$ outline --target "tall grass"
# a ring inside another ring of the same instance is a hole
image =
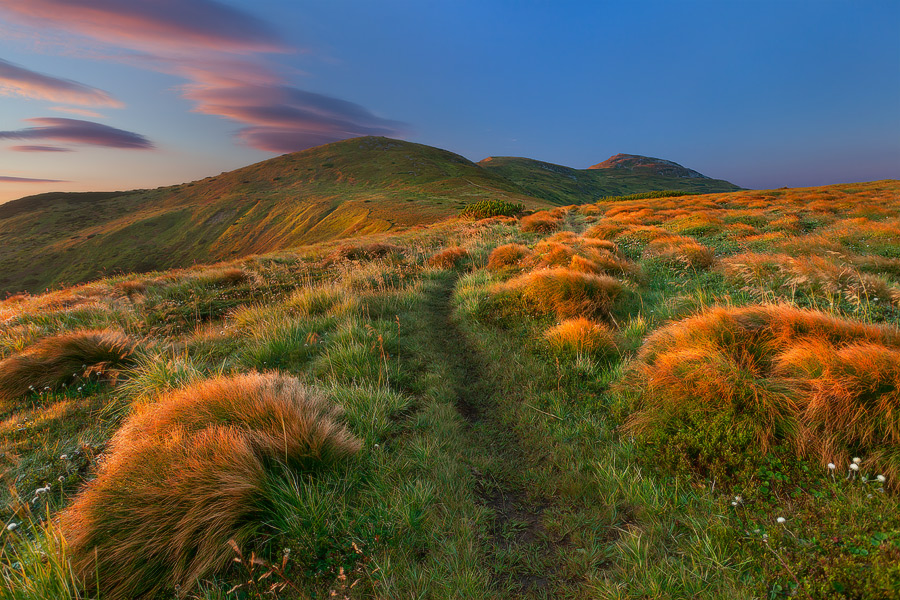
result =
[[[103,597],[115,600],[153,594],[177,585],[188,591],[201,578],[226,568],[234,554],[227,542],[232,539],[242,548],[263,530],[270,499],[268,484],[270,470],[279,464],[297,471],[315,473],[355,453],[361,445],[338,421],[339,410],[326,396],[292,378],[276,375],[250,374],[212,379],[169,394],[131,417],[109,443],[108,457],[99,474],[62,514],[61,521],[75,570],[89,588],[96,581]]]
[[[598,318],[610,318],[616,301],[627,288],[621,281],[608,276],[580,272],[565,268],[552,268],[534,271],[517,277],[506,283],[504,288],[521,295],[526,302],[540,313],[554,314],[560,318],[587,316]]]
[[[80,377],[99,376],[132,363],[136,341],[122,332],[111,330],[69,332],[44,338],[22,352],[0,361],[0,403],[7,403],[26,395],[32,390],[55,389]]]

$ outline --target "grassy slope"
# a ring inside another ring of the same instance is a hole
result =
[[[867,297],[845,273],[833,282],[750,280],[729,273],[727,265],[790,249],[798,257],[830,243],[827,262],[852,261],[891,290],[900,289],[900,181],[806,189],[747,192],[694,197],[687,212],[682,199],[637,200],[561,210],[560,228],[579,233],[592,226],[654,227],[692,237],[707,246],[717,260],[713,268],[685,268],[644,253],[648,239],[627,231],[609,235],[644,274],[631,282],[640,297],[616,307],[615,318],[620,353],[611,359],[551,353],[542,337],[558,319],[516,303],[497,303],[497,287],[515,273],[484,269],[489,251],[511,241],[536,248],[548,234],[523,233],[516,222],[449,223],[374,239],[400,245],[403,253],[372,261],[321,261],[329,246],[241,260],[246,280],[230,281],[216,267],[116,279],[0,305],[0,359],[58,331],[113,325],[145,340],[138,367],[124,373],[115,387],[95,382],[33,394],[0,416],[4,481],[2,518],[22,524],[18,533],[0,533],[0,598],[75,598],[68,575],[45,538],[29,543],[29,520],[67,505],[92,473],[98,451],[134,405],[152,401],[156,393],[222,372],[281,369],[321,388],[347,411],[347,422],[365,446],[350,468],[277,488],[267,539],[257,550],[264,559],[280,563],[282,548],[291,548],[286,576],[305,593],[355,598],[681,598],[892,597],[900,539],[896,494],[878,493],[876,484],[831,477],[816,461],[796,461],[778,452],[738,488],[689,473],[670,473],[642,444],[620,430],[629,400],[609,388],[623,379],[638,347],[653,331],[714,305],[737,306],[777,300],[895,328],[900,322],[900,296]],[[210,600],[239,583],[250,598],[266,597],[237,564],[188,596]],[[455,270],[428,267],[425,260],[438,248],[463,245],[470,254]],[[50,483],[53,492],[29,504],[35,488]]]
[[[478,162],[481,166],[517,184],[528,194],[561,205],[593,201],[606,196],[617,196],[656,190],[682,190],[686,192],[706,193],[735,191],[741,188],[726,181],[713,179],[667,177],[644,172],[633,172],[620,169],[576,169],[526,158],[512,157],[492,157]]]
[[[433,222],[455,215],[468,202],[500,198],[536,209],[554,205],[581,203],[603,196],[661,189],[683,189],[687,191],[717,191],[737,189],[726,182],[662,177],[617,171],[581,171],[558,166],[554,172],[534,168],[545,163],[523,159],[496,159],[479,166],[456,154],[427,146],[383,138],[371,137],[347,140],[280,157],[195,182],[155,189],[113,193],[49,193],[0,205],[0,293],[31,292],[87,281],[110,273],[171,268],[250,255],[317,242],[393,230]]]
[[[0,205],[0,292],[37,291],[47,287],[80,282],[109,273],[171,268],[264,252],[300,245],[434,222],[457,213],[465,203],[501,196],[537,209],[545,203],[525,196],[512,184],[453,153],[426,146],[382,138],[371,137],[348,140],[273,159],[199,181],[151,190],[97,194],[45,194]]]

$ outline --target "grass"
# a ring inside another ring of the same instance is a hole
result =
[[[893,300],[900,276],[890,245],[900,197],[895,181],[823,188],[626,199],[546,210],[556,230],[524,233],[517,219],[462,220],[178,271],[123,275],[45,294],[25,295],[0,303],[0,360],[11,360],[72,332],[110,330],[142,343],[114,378],[88,380],[20,396],[0,412],[0,515],[11,530],[0,529],[0,598],[96,598],[116,594],[116,578],[164,597],[212,598],[383,597],[460,598],[890,598],[898,588],[897,401],[900,312]],[[303,418],[270,418],[277,410],[250,411],[260,395],[229,393],[242,380],[256,390],[305,390],[328,408],[316,421],[352,444],[351,455],[322,462],[301,447]],[[80,535],[59,526],[91,498],[103,548],[92,560]],[[656,253],[668,244],[683,252],[699,246],[713,262],[694,265]],[[89,561],[108,556],[115,566],[103,571]]]

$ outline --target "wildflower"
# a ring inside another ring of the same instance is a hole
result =
[[[63,482],[65,481],[65,477],[63,476],[59,476],[58,479],[59,482]]]
[[[11,531],[15,530],[18,526],[18,524],[17,523],[11,522],[6,526],[6,530],[11,532]]]
[[[854,457],[852,460],[853,463],[857,465],[861,462],[861,458],[857,457]]]
[[[876,478],[878,482],[883,483],[887,480],[886,479],[884,475],[879,474]]]
[[[827,467],[829,468],[827,469],[833,470],[831,471],[835,470],[836,466],[834,463],[828,463]]]
[[[783,517],[778,517],[776,520],[777,523],[782,524],[787,520]]]
[[[736,507],[738,506],[738,502],[736,501],[732,501],[731,504],[732,506]]]
[[[854,471],[858,471],[859,469],[859,465],[855,462],[849,466],[850,470]]]
[[[68,455],[67,454],[63,454],[61,455],[60,456],[60,460],[66,460],[68,459]]]

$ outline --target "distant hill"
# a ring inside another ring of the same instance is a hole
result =
[[[482,167],[518,185],[526,194],[558,204],[577,204],[607,196],[616,196],[656,190],[680,190],[697,193],[711,193],[736,191],[742,188],[724,180],[712,179],[670,161],[633,155],[618,154],[588,169],[576,169],[527,158],[513,157],[490,157],[478,162]]]
[[[211,262],[319,242],[435,222],[457,214],[466,203],[499,197],[535,209],[594,201],[599,197],[665,189],[699,192],[730,191],[740,188],[727,182],[705,178],[660,175],[641,169],[614,168],[578,170],[524,158],[489,158],[478,164],[451,152],[419,144],[379,137],[365,137],[346,140],[282,156],[199,181],[149,190],[95,193],[51,193],[23,198],[0,205],[0,293],[31,291],[78,283],[116,272],[143,272]]]

